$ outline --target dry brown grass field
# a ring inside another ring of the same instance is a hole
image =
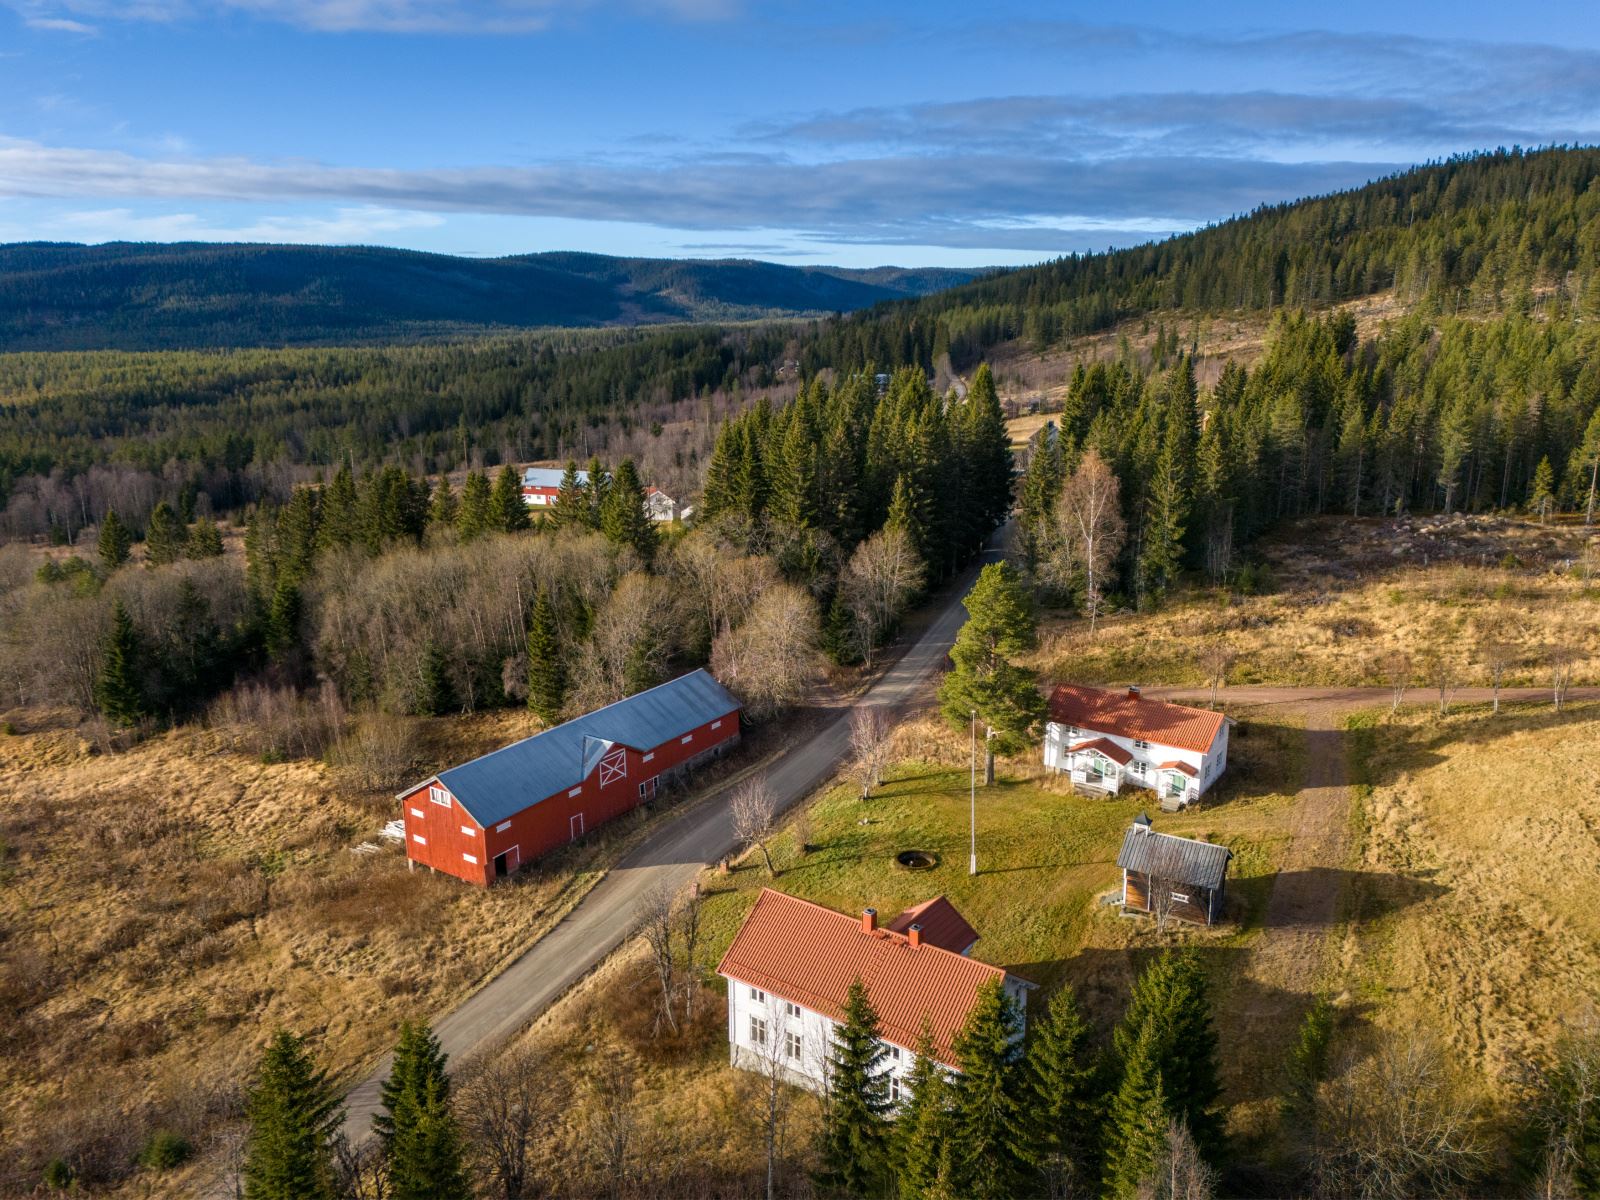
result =
[[[1415,687],[1431,686],[1438,676],[1431,660],[1442,661],[1451,686],[1490,684],[1480,644],[1490,638],[1507,641],[1514,657],[1503,683],[1543,687],[1550,677],[1546,662],[1550,646],[1569,646],[1576,654],[1572,683],[1600,682],[1600,544],[1592,545],[1592,579],[1583,579],[1583,528],[1495,516],[1450,517],[1379,519],[1320,518],[1299,522],[1258,547],[1266,575],[1266,594],[1252,595],[1197,586],[1182,590],[1151,614],[1120,610],[1103,619],[1091,638],[1085,619],[1072,612],[1047,614],[1035,663],[1044,677],[1091,682],[1141,682],[1199,686],[1208,682],[1199,654],[1208,643],[1223,642],[1237,654],[1226,682],[1294,686],[1386,685],[1396,654],[1408,656]]]
[[[156,736],[119,753],[102,753],[54,714],[11,712],[0,745],[0,974],[0,1144],[7,1164],[92,1143],[108,1161],[131,1157],[154,1126],[200,1131],[236,1111],[240,1088],[265,1041],[279,1027],[306,1033],[335,1074],[352,1070],[388,1048],[400,1020],[444,1010],[562,915],[642,826],[632,818],[488,891],[408,869],[398,846],[356,854],[397,811],[387,790],[364,790],[318,760],[272,762],[231,748],[223,730],[184,729]],[[435,722],[423,730],[419,761],[455,761],[533,731],[532,717],[515,711]],[[20,1182],[4,1177],[3,1195]]]
[[[1336,948],[1337,972],[1351,1007],[1385,1028],[1432,1028],[1503,1097],[1514,1097],[1564,1028],[1600,1015],[1600,916],[1595,906],[1600,865],[1600,702],[1573,703],[1557,714],[1549,705],[1516,705],[1492,717],[1482,705],[1442,716],[1417,709],[1357,722],[1352,733],[1360,788],[1359,883],[1351,898],[1353,920]]]

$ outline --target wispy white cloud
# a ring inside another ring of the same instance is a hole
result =
[[[220,16],[246,16],[321,32],[374,31],[401,34],[423,33],[508,34],[541,32],[556,21],[598,6],[603,0],[130,0],[3,0],[33,28],[92,34],[96,23],[123,22],[192,23]],[[736,0],[623,0],[633,11],[691,21],[727,19],[737,13]]]
[[[440,214],[365,206],[337,207],[331,215],[268,215],[229,224],[194,212],[140,213],[125,207],[64,211],[45,223],[30,222],[27,237],[93,242],[116,241],[146,241],[263,242],[309,244],[366,244],[444,225],[446,218]],[[0,218],[0,237],[14,237],[19,232]]]

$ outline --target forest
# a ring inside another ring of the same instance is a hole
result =
[[[1419,168],[1348,192],[1271,207],[1168,241],[1000,273],[928,296],[821,321],[641,330],[559,331],[456,343],[378,347],[129,354],[114,351],[0,355],[0,537],[72,541],[113,507],[137,528],[160,498],[177,505],[186,493],[212,514],[238,513],[261,498],[280,504],[295,487],[348,462],[355,470],[395,464],[416,475],[538,459],[634,456],[651,483],[697,491],[719,420],[765,399],[786,402],[803,382],[914,367],[967,371],[1009,343],[1043,351],[1135,317],[1233,312],[1294,313],[1391,290],[1407,317],[1373,339],[1384,351],[1358,371],[1364,408],[1399,414],[1417,434],[1406,503],[1444,507],[1446,489],[1425,484],[1453,461],[1465,470],[1447,500],[1468,509],[1521,503],[1542,457],[1569,493],[1574,413],[1594,404],[1590,324],[1600,310],[1600,150],[1553,149],[1486,153]],[[1255,386],[1288,394],[1275,417],[1278,444],[1301,413],[1309,462],[1329,448],[1328,410],[1347,412],[1334,370],[1289,352]],[[1328,511],[1334,477],[1290,497],[1293,511]],[[1354,330],[1343,329],[1335,355],[1347,355]],[[1163,344],[1160,368],[1183,347]],[[1546,405],[1565,410],[1547,422]]]

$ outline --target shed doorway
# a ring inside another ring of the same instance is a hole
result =
[[[520,864],[520,850],[518,846],[514,846],[495,856],[493,862],[495,878],[503,878],[517,870]]]
[[[584,834],[584,816],[582,812],[572,815],[569,819],[569,840],[575,841]]]

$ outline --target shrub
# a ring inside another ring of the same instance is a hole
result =
[[[73,1172],[66,1162],[61,1158],[57,1157],[48,1162],[42,1174],[43,1185],[50,1190],[66,1190],[73,1183]]]
[[[192,1147],[186,1138],[170,1130],[157,1130],[148,1140],[139,1156],[140,1165],[151,1170],[168,1170],[179,1166],[192,1156]]]

